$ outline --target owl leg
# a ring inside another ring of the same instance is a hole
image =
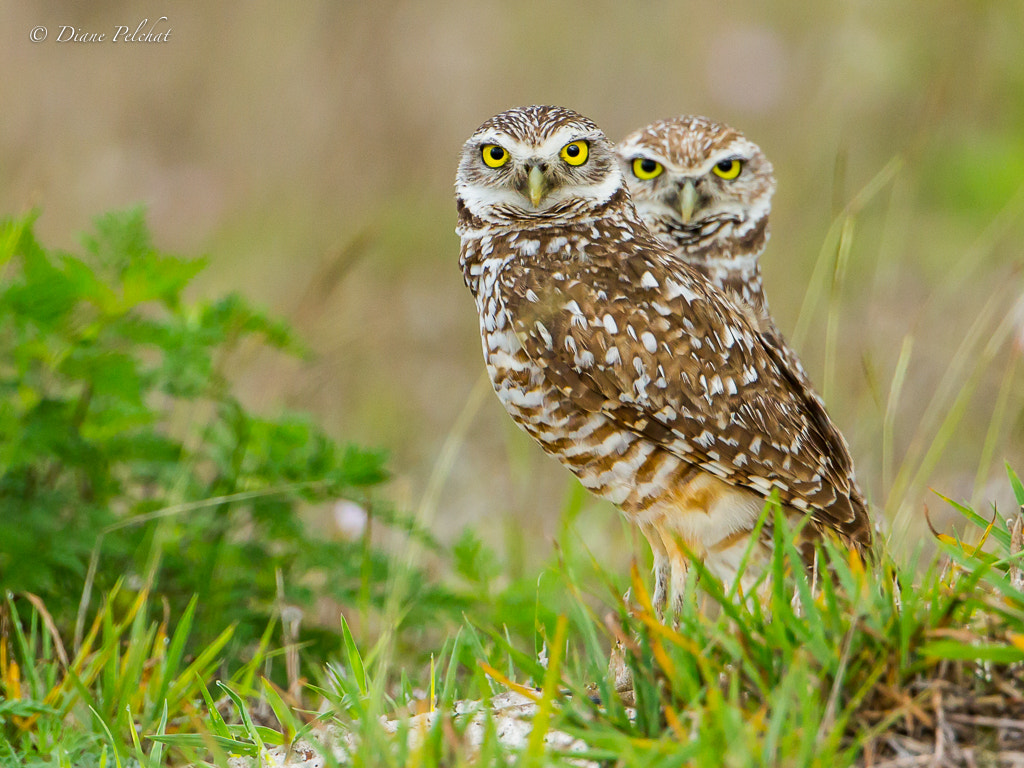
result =
[[[678,535],[669,530],[662,529],[662,537],[663,545],[666,551],[670,572],[669,592],[671,596],[671,614],[674,625],[682,613],[686,591],[686,584],[688,576],[690,561],[679,540]]]
[[[652,598],[653,608],[658,618],[662,621],[667,603],[671,569],[668,552],[665,547],[660,529],[653,525],[640,525],[641,529],[651,546],[653,555],[654,592]]]
[[[672,599],[671,614],[673,618],[673,624],[677,623],[683,611],[689,565],[689,561],[683,552],[678,548],[672,553],[671,562],[671,593]]]
[[[656,554],[655,557],[653,570],[655,581],[655,588],[652,601],[655,612],[659,620],[663,620],[668,596],[671,573],[671,564],[665,555],[660,556]]]

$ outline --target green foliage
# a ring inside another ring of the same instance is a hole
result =
[[[453,549],[453,555],[455,571],[469,582],[482,590],[485,597],[488,593],[491,582],[498,574],[500,567],[494,552],[481,541],[471,530],[466,528]]]
[[[206,262],[167,255],[154,248],[140,209],[99,217],[79,256],[45,249],[33,234],[34,216],[0,222],[0,584],[9,591],[42,595],[59,626],[71,625],[84,585],[106,593],[123,577],[137,590],[158,584],[174,615],[183,615],[193,595],[201,595],[193,633],[196,643],[210,643],[228,624],[237,623],[233,642],[244,645],[258,636],[279,601],[306,607],[318,596],[380,602],[382,589],[365,589],[365,581],[383,585],[389,565],[381,553],[360,542],[329,541],[308,535],[301,509],[347,496],[388,521],[394,516],[371,505],[368,490],[386,478],[383,453],[337,444],[307,416],[291,414],[270,418],[249,412],[232,393],[228,372],[241,353],[268,347],[289,355],[301,351],[286,324],[255,309],[236,294],[209,301],[187,302],[182,293]]]
[[[965,506],[955,505],[977,528],[979,544],[968,545],[944,534],[939,537],[940,561],[921,570],[912,562],[899,569],[883,556],[869,564],[828,543],[820,553],[822,567],[816,580],[808,575],[786,525],[774,525],[777,546],[767,569],[773,579],[741,601],[726,593],[695,560],[690,597],[673,626],[656,619],[641,575],[633,571],[633,604],[620,604],[618,621],[608,624],[577,599],[553,628],[539,624],[537,639],[495,625],[480,631],[474,617],[440,653],[432,716],[388,729],[378,719],[410,701],[373,695],[374,690],[395,690],[393,669],[351,661],[333,666],[329,694],[337,717],[358,744],[351,765],[566,765],[568,756],[540,745],[546,727],[580,739],[587,749],[571,755],[611,765],[853,766],[870,750],[875,760],[931,756],[938,737],[950,749],[970,748],[979,759],[995,759],[996,744],[1012,752],[1020,743],[1009,712],[1020,713],[1017,691],[1024,682],[1024,599],[1020,543],[1014,544],[1013,521],[987,521]],[[533,736],[513,750],[486,727],[482,745],[471,745],[465,735],[470,719],[464,699],[484,701],[511,685],[535,699]],[[624,644],[636,699],[631,709],[623,705],[606,668],[610,625]],[[1024,486],[1011,470],[1009,480],[1020,503],[1024,504]],[[576,576],[568,569],[560,574],[576,592]],[[936,724],[948,716],[950,725],[937,737]],[[462,555],[478,551],[466,536]],[[543,662],[535,650],[538,645],[547,648]],[[1011,730],[996,734],[1000,722]]]
[[[19,754],[23,764],[99,765],[110,754],[108,764],[119,764],[133,756],[141,766],[162,766],[163,745],[158,741],[170,722],[192,714],[206,679],[224,665],[224,652],[233,634],[230,626],[192,658],[186,658],[185,648],[189,645],[197,601],[191,601],[173,628],[164,619],[155,620],[147,594],[138,594],[123,611],[117,607],[125,596],[117,584],[103,601],[77,651],[70,658],[50,616],[37,600],[26,606],[8,595],[3,607],[11,633],[0,637],[0,753]],[[263,653],[257,653],[248,665],[238,668],[234,679],[248,691],[253,669],[267,662]],[[143,746],[138,733],[154,735]]]
[[[5,601],[14,632],[0,640],[0,758],[5,764],[226,765],[230,755],[273,762],[269,751],[299,744],[307,759],[318,751],[325,765],[386,766],[494,765],[555,766],[581,759],[617,766],[762,765],[853,766],[870,751],[879,763],[895,755],[931,757],[941,717],[946,749],[970,747],[981,762],[995,762],[994,748],[1020,736],[1012,727],[1024,676],[1024,596],[1015,529],[1003,520],[985,521],[969,508],[957,506],[977,526],[979,544],[969,546],[942,534],[940,567],[897,569],[885,559],[869,564],[826,544],[818,582],[809,579],[787,527],[777,524],[770,583],[739,601],[716,584],[695,560],[691,598],[672,627],[654,617],[643,577],[634,569],[631,603],[605,594],[620,609],[617,621],[602,620],[579,598],[580,567],[557,567],[570,595],[559,618],[519,633],[499,623],[478,622],[486,603],[471,604],[467,624],[447,640],[429,667],[408,667],[378,643],[362,649],[344,619],[334,641],[335,662],[307,659],[317,679],[305,704],[257,676],[276,654],[263,649],[228,682],[209,682],[228,651],[227,634],[191,660],[182,651],[193,628],[194,602],[175,623],[154,619],[146,594],[119,611],[122,595],[116,586],[95,615],[79,651],[60,662],[63,645],[37,602]],[[509,717],[488,703],[510,688],[533,700],[532,727],[516,746],[509,746]],[[635,701],[628,708],[615,692],[605,661],[614,635],[624,641]],[[569,755],[544,740],[551,731],[579,740]],[[1013,492],[1024,503],[1024,487],[1011,471]],[[480,548],[465,537],[460,558]],[[497,578],[492,599],[503,601]],[[991,731],[1009,722],[1002,736]]]
[[[987,126],[983,128],[965,129],[962,135],[938,140],[930,155],[928,163],[921,165],[921,187],[924,197],[956,215],[987,222],[1018,192],[1024,172],[1024,145],[1016,135],[1000,133]]]

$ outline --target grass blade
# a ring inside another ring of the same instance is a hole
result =
[[[349,667],[354,677],[360,692],[365,697],[368,692],[368,683],[361,655],[355,642],[348,624],[342,613],[341,620],[344,646],[349,663]]]

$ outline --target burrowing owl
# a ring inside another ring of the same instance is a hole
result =
[[[509,110],[486,121],[464,144],[456,181],[462,268],[478,309],[485,362],[494,390],[515,421],[595,493],[615,503],[643,532],[654,550],[656,581],[654,600],[659,609],[682,595],[688,549],[703,558],[710,572],[731,584],[767,496],[775,492],[792,516],[809,515],[814,532],[830,531],[851,546],[867,547],[872,536],[864,503],[853,493],[843,442],[817,399],[809,396],[800,379],[739,305],[670,253],[645,227],[633,206],[611,144],[592,121],[566,108],[532,106]]]
[[[616,148],[631,197],[644,223],[678,258],[693,267],[750,311],[753,322],[762,330],[763,338],[783,356],[813,399],[819,399],[797,354],[786,342],[774,323],[764,293],[759,261],[769,238],[769,216],[775,185],[772,165],[759,147],[734,128],[699,116],[684,116],[657,121],[630,134]],[[836,464],[847,468],[851,495],[863,506],[863,497],[855,481],[848,447],[840,434],[835,432]]]
[[[616,148],[633,202],[646,225],[674,254],[706,276],[715,286],[733,295],[755,310],[755,320],[774,328],[763,293],[759,259],[769,238],[768,220],[775,183],[772,166],[759,147],[731,127],[695,115],[657,121],[630,134]]]

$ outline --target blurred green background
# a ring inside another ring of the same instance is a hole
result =
[[[584,499],[568,475],[516,430],[494,397],[478,388],[483,369],[474,307],[458,268],[452,184],[461,143],[487,116],[524,103],[563,103],[595,119],[613,140],[657,118],[693,112],[733,124],[765,149],[778,174],[770,247],[763,263],[767,293],[781,329],[791,338],[851,444],[862,485],[873,504],[886,511],[897,549],[920,538],[926,505],[937,528],[949,523],[946,506],[929,488],[986,509],[1013,510],[1003,461],[1024,472],[1024,302],[1024,4],[1020,0],[802,3],[408,2],[282,4],[257,0],[238,4],[2,2],[0,6],[0,210],[6,215],[40,207],[39,237],[68,249],[97,213],[143,202],[160,248],[213,258],[198,291],[238,290],[293,322],[315,355],[307,365],[256,355],[234,372],[250,406],[271,411],[284,405],[311,411],[339,438],[389,449],[395,478],[386,491],[399,507],[419,511],[446,542],[472,524],[493,545],[518,540],[516,558],[534,564],[550,557],[562,510],[582,502],[572,535],[615,564],[646,548],[622,536],[623,525],[611,507]],[[115,27],[165,17],[166,43],[109,43]],[[62,25],[108,37],[96,43],[55,42]],[[46,26],[47,41],[31,42],[31,29]]]

